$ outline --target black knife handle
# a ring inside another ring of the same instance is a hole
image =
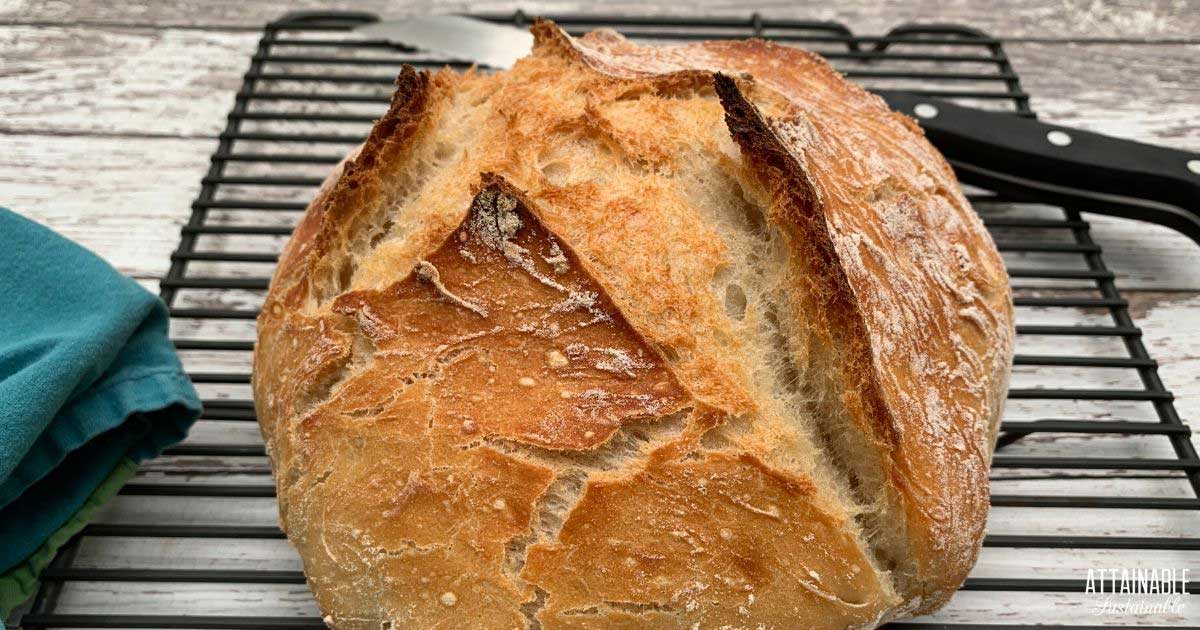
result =
[[[1127,211],[1110,213],[1162,223],[1181,231],[1200,243],[1200,154],[1156,146],[1045,123],[1003,112],[993,112],[960,106],[946,101],[903,92],[877,91],[891,107],[916,119],[928,137],[952,162],[965,163],[991,171],[1057,186],[1147,200],[1179,207],[1179,212],[1148,212],[1143,216]],[[1083,207],[1077,209],[1105,213],[1105,207]]]

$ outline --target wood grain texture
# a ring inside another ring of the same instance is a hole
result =
[[[384,0],[269,0],[249,3],[236,0],[219,0],[199,3],[139,1],[115,3],[93,0],[67,3],[53,0],[12,0],[0,12],[0,20],[17,23],[85,24],[110,23],[164,26],[255,28],[290,11],[339,9],[372,12],[390,17],[421,13],[473,12],[510,12],[520,8],[531,15],[577,12],[632,15],[703,15],[746,16],[757,10],[765,16],[811,20],[837,20],[866,35],[882,33],[899,23],[915,21],[970,23],[997,36],[1067,38],[1195,38],[1200,30],[1200,14],[1194,0],[1122,0],[1102,3],[1091,0],[1016,0],[992,7],[974,0],[933,0],[897,1],[850,0],[834,3],[812,1],[760,0],[752,4],[733,0],[700,0],[684,3],[621,0],[601,4],[572,1],[540,2],[437,0],[419,3]]]
[[[1200,45],[1155,46],[1131,45],[1055,43],[1011,43],[1006,49],[1026,91],[1033,95],[1032,106],[1044,120],[1124,138],[1200,152]]]
[[[75,222],[112,223],[128,210],[111,204],[131,189],[127,175],[147,160],[161,163],[152,177],[158,188],[194,191],[213,145],[146,141],[146,137],[214,138],[221,128],[258,35],[247,32],[24,26],[0,28],[4,72],[0,72],[0,143],[15,148],[4,157],[3,180],[15,188],[3,202],[47,220],[87,243],[101,245],[100,251],[129,273],[144,277],[165,272],[167,261],[162,247],[143,248],[137,240],[115,238],[112,232],[89,233]],[[1012,58],[1045,119],[1140,140],[1200,151],[1200,81],[1195,80],[1200,46],[1083,45],[1027,43],[1008,46]],[[1106,248],[1106,259],[1116,270],[1124,288],[1200,290],[1200,248],[1173,231],[1142,223],[1100,217],[1094,220],[1095,236]],[[136,215],[155,214],[155,222],[181,223],[188,213],[188,195],[175,195],[172,200],[137,205]],[[70,214],[53,209],[54,185],[68,175],[84,185],[62,189]],[[111,155],[117,169],[75,168],[72,164],[87,164],[98,155]],[[303,200],[310,191],[260,190],[254,194]],[[251,123],[248,129],[259,131],[295,131],[289,124]],[[343,125],[321,130],[338,133],[363,133],[364,125]],[[1010,264],[1027,264],[1045,257],[1009,256]],[[334,153],[346,147],[325,145],[321,150]],[[116,136],[98,144],[88,136]],[[287,221],[287,216],[267,216],[260,220]],[[324,167],[315,167],[308,174],[316,178]],[[145,227],[159,238],[168,233]]]
[[[199,180],[208,165],[208,155],[215,147],[215,140],[36,136],[0,134],[0,204],[54,229],[103,256],[121,272],[139,278],[155,278],[164,274],[189,212],[188,207],[199,189]]]
[[[257,34],[161,29],[22,27],[0,27],[0,133],[79,134],[179,137],[214,137],[225,124],[225,117],[248,63],[247,57],[258,39]]]
[[[258,33],[157,28],[0,26],[0,132],[196,137],[219,134],[258,38]],[[1071,43],[1009,43],[1006,48],[1026,90],[1034,95],[1034,106],[1047,120],[1116,136],[1200,151],[1200,45],[1072,44]],[[371,74],[382,75],[399,68],[380,68]]]
[[[148,614],[178,614],[183,607],[191,614],[244,614],[249,609],[260,615],[312,618],[319,614],[305,586],[267,585],[247,585],[240,587],[233,598],[226,587],[200,584],[174,585],[170,590],[115,582],[75,582],[60,596],[59,609],[65,613],[101,614],[127,614],[129,610],[144,611]],[[960,592],[942,611],[921,620],[933,623],[976,623],[999,619],[1011,624],[1031,624],[1076,625],[1083,622],[1097,626],[1141,625],[1160,627],[1194,625],[1200,618],[1200,603],[1195,596],[1184,600],[1184,608],[1180,613],[1131,616],[1095,616],[1100,598],[1078,593],[1032,593]]]
[[[292,9],[334,6],[401,16],[416,4],[383,0],[307,2],[217,0],[205,3],[0,0],[0,201],[97,251],[152,290],[165,271],[232,100],[264,22]],[[903,21],[967,22],[999,36],[1039,39],[1005,46],[1043,119],[1143,141],[1200,151],[1200,1],[1020,0],[995,8],[970,0],[818,3],[775,0],[751,5],[724,0],[684,3],[622,1],[601,7],[573,2],[523,3],[528,13],[587,10],[614,13],[748,14],[842,21],[861,33],[880,33]],[[1093,236],[1101,245],[1182,415],[1193,422],[1200,418],[1200,247],[1169,230],[1129,221],[1092,216]],[[60,612],[315,615],[315,607],[304,585],[162,585],[73,582],[60,598]],[[298,570],[298,558],[286,541],[91,538],[80,549],[77,566]],[[1095,602],[1078,594],[963,592],[931,622],[1200,624],[1197,601],[1175,616],[1099,617],[1089,614]],[[1000,507],[989,518],[989,533],[1196,536],[1195,514],[1177,510],[1080,510]],[[1087,567],[1169,566],[1200,571],[1200,552],[984,548],[972,577],[1083,579]],[[1192,491],[1177,473],[995,469],[991,475],[994,494],[1192,497]],[[178,498],[121,496],[102,511],[101,522],[275,525],[278,518],[272,498]],[[267,458],[170,455],[145,464],[136,482],[271,485]],[[1077,453],[1095,457],[1171,457],[1166,438],[1039,433],[1004,449],[1005,456]],[[1008,419],[1058,418],[1156,420],[1148,403],[1011,400]],[[1133,370],[1017,367],[1014,387],[1140,387]],[[1126,350],[1113,339],[1020,336],[1017,353],[1121,356]],[[192,445],[261,445],[253,422],[203,420],[187,440]],[[174,320],[174,337],[253,340],[253,320]],[[262,299],[261,291],[185,290],[178,293],[178,306],[254,309]],[[1021,323],[1110,325],[1103,309],[1019,308]],[[248,352],[184,351],[183,362],[193,372],[249,372]],[[204,236],[197,245],[203,250],[278,252],[283,237]],[[214,211],[211,220],[221,224],[290,225],[296,214]],[[250,277],[266,275],[269,266],[203,263],[191,268],[196,275]],[[222,187],[224,195],[304,201],[311,188],[265,189]],[[1011,267],[1080,266],[1079,257],[1005,253]],[[424,6],[438,10],[512,10],[516,3],[435,1]],[[1056,295],[1080,283],[1019,280],[1022,295]],[[246,385],[199,384],[205,398],[247,398]],[[280,174],[265,166],[236,165],[232,174]],[[1039,213],[1038,209],[983,208],[994,216]],[[1181,43],[1153,45],[1107,42],[1163,38]],[[255,131],[289,131],[276,123],[252,123]],[[352,134],[366,128],[352,124],[325,131]],[[316,166],[301,174],[320,178],[326,167]],[[320,145],[322,153],[345,150],[341,145]],[[1088,45],[1042,38],[1088,39]]]
[[[1128,296],[1132,317],[1146,331],[1144,340],[1150,354],[1159,361],[1161,379],[1176,392],[1175,405],[1181,417],[1195,429],[1200,423],[1200,295],[1190,293],[1130,292]],[[1200,445],[1200,436],[1193,434],[1193,442]]]

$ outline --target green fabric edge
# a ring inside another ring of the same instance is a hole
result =
[[[33,595],[37,588],[39,575],[51,562],[60,548],[87,525],[96,511],[112,498],[135,472],[137,465],[129,458],[123,458],[85,501],[81,507],[32,554],[23,562],[0,576],[0,628],[4,628],[3,621],[14,608]]]

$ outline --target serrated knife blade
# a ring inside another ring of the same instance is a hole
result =
[[[386,40],[390,43],[410,46],[450,57],[455,60],[477,63],[497,69],[510,68],[516,60],[528,54],[532,48],[533,38],[529,32],[512,26],[497,24],[478,19],[454,15],[435,15],[374,22],[358,27],[355,31],[368,37]]]

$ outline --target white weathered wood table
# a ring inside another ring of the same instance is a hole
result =
[[[840,20],[857,33],[878,34],[907,21],[966,23],[1007,39],[1006,50],[1044,120],[1200,152],[1200,1],[1100,2],[1089,0],[1018,0],[999,7],[972,0],[919,0],[901,5],[864,0],[819,4],[777,1],[749,3],[726,0],[619,2],[597,7],[571,1],[539,3],[363,0],[359,2],[133,2],[0,0],[0,202],[83,243],[153,290],[166,270],[199,185],[263,24],[291,10],[340,8],[397,16],[418,11],[496,11],[746,15]],[[1169,230],[1131,221],[1088,217],[1148,346],[1184,420],[1200,420],[1200,247]],[[61,612],[312,615],[317,611],[305,586],[180,584],[166,591],[132,583],[74,583],[58,602]],[[296,570],[300,563],[285,541],[104,538],[84,543],[77,560],[78,566]],[[1035,594],[963,592],[933,620],[953,622],[1200,625],[1200,604],[1191,601],[1179,614],[1108,617],[1089,616],[1094,601],[1076,593]],[[988,533],[1200,537],[1200,521],[1188,510],[993,509]],[[973,576],[1083,579],[1080,568],[1187,567],[1200,580],[1200,552],[1006,549],[987,548]],[[195,500],[123,495],[102,516],[112,522],[274,524],[274,501],[268,498]],[[997,493],[1190,497],[1188,485],[1133,473],[1102,480],[1085,474],[1062,476],[1039,471],[998,471],[993,480]],[[1165,440],[1143,436],[1040,434],[1012,446],[1007,455],[1036,455],[1071,450],[1095,457],[1173,457]],[[197,480],[260,484],[269,467],[262,457],[219,458],[174,456],[146,465],[138,479],[145,483]],[[1017,400],[1010,404],[1010,415],[1019,419],[1060,416],[1104,419],[1115,414],[1152,421],[1150,410],[1130,404],[1104,406]],[[1073,386],[1138,388],[1137,376],[1125,371],[1097,381],[1094,371],[1016,369],[1014,387],[1055,386],[1055,378]],[[199,424],[190,441],[205,444],[243,444],[258,441],[257,428],[247,423],[211,421]],[[1105,323],[1106,314],[1028,311],[1021,313],[1027,323]],[[249,371],[213,355],[188,357],[189,369]],[[1052,354],[1054,339],[1022,339],[1018,353]],[[1095,354],[1120,354],[1096,341]],[[229,331],[252,324],[234,321]]]

